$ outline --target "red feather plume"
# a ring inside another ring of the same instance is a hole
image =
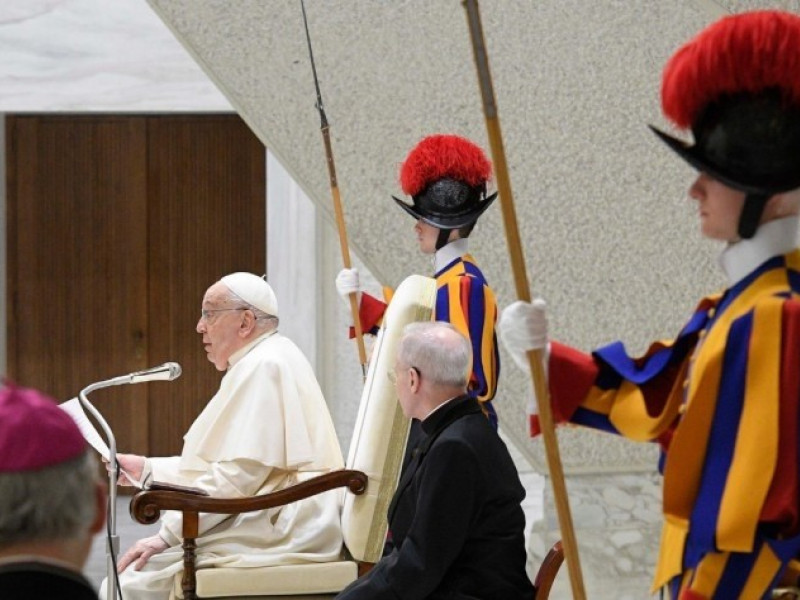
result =
[[[666,117],[682,128],[689,128],[706,105],[725,94],[741,92],[757,93],[768,88],[781,88],[786,101],[793,105],[800,105],[800,16],[780,11],[755,11],[726,17],[709,26],[675,53],[665,66],[662,82],[662,108]]]
[[[400,170],[400,183],[405,194],[415,196],[431,183],[439,179],[447,177],[464,182],[471,186],[479,185],[488,181],[491,175],[491,163],[479,147],[465,138],[453,135],[436,134],[425,138],[410,151]]]

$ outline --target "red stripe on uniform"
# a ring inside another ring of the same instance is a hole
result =
[[[784,535],[792,536],[798,533],[800,517],[798,513],[798,403],[800,399],[800,368],[794,361],[800,354],[800,303],[790,301],[785,303],[782,328],[779,423],[778,458],[770,488],[761,515],[762,521],[782,524],[781,531]]]

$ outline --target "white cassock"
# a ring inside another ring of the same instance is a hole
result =
[[[280,490],[311,476],[343,467],[342,455],[328,409],[310,364],[292,341],[275,332],[260,337],[233,355],[219,390],[186,433],[182,456],[148,459],[152,480],[199,487],[215,497],[240,498]],[[200,514],[197,544],[197,563],[200,568],[209,566],[246,567],[337,560],[342,548],[340,521],[341,490],[333,490],[324,494],[268,510],[232,516],[209,514]],[[163,600],[170,597],[174,575],[182,569],[181,514],[170,510],[162,515],[159,535],[172,546],[164,552],[153,556],[141,571],[134,571],[132,565],[119,577],[124,600]],[[100,596],[105,597],[105,581]]]

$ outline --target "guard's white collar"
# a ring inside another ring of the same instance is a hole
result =
[[[762,264],[772,257],[785,254],[797,247],[798,221],[798,216],[790,216],[762,224],[758,228],[755,235],[751,238],[729,243],[720,255],[718,260],[720,265],[728,277],[729,287],[736,284]]]
[[[458,258],[468,253],[468,238],[459,238],[445,245],[434,254],[433,259],[434,273],[439,273],[439,271]]]

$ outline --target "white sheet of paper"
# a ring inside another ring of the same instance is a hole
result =
[[[76,397],[60,404],[59,407],[72,417],[84,437],[87,441],[103,458],[107,462],[109,461],[110,449],[104,440],[97,431],[87,416],[79,399]],[[142,488],[141,483],[125,470],[120,468],[120,470],[127,478],[131,482],[137,487]]]
[[[86,440],[106,461],[108,461],[110,452],[109,448],[90,421],[84,411],[79,399],[77,397],[60,404],[59,407],[69,414],[75,422]]]

